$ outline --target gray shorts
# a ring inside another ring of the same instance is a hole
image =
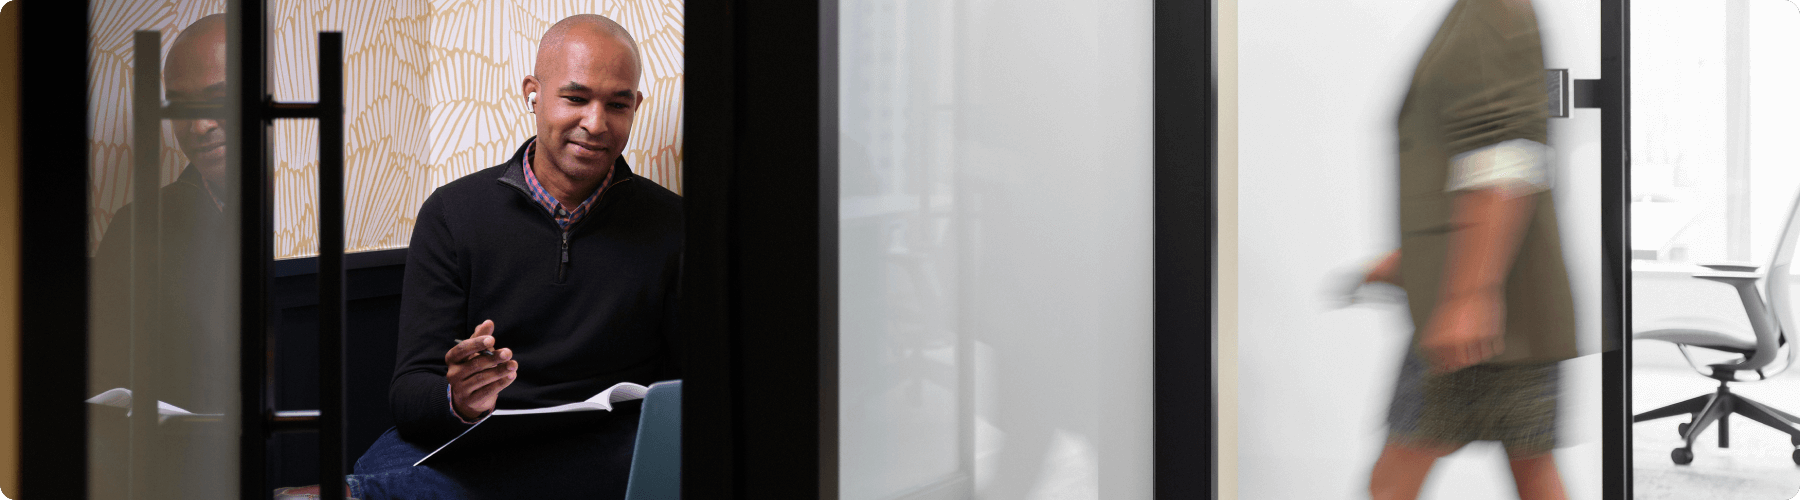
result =
[[[1500,441],[1511,459],[1531,458],[1551,451],[1556,445],[1557,400],[1560,382],[1558,365],[1554,362],[1524,365],[1478,365],[1446,374],[1429,374],[1425,362],[1415,350],[1408,349],[1388,412],[1389,443],[1435,448],[1459,447],[1473,441]]]

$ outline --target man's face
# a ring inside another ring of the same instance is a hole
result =
[[[536,75],[527,77],[524,91],[539,93],[534,107],[538,134],[537,146],[555,169],[573,180],[599,181],[627,144],[634,114],[643,97],[637,90],[638,68],[629,47],[621,40],[599,32],[571,32],[557,47],[548,47],[540,57]]]
[[[172,48],[165,66],[165,81],[167,97],[170,101],[187,102],[223,102],[228,96],[225,82],[227,58],[224,31],[219,29],[181,40]],[[208,181],[217,184],[224,180],[226,150],[224,130],[218,120],[208,119],[173,120],[175,134],[182,151]],[[189,29],[203,28],[198,23]]]

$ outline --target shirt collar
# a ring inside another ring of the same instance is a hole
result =
[[[566,230],[581,219],[611,183],[617,168],[610,168],[607,176],[596,190],[574,208],[566,210],[558,199],[549,193],[538,180],[532,167],[536,141],[535,140],[526,146],[523,159],[523,170],[526,183],[532,198],[553,217],[560,227]]]

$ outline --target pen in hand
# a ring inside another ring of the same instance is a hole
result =
[[[478,352],[479,355],[488,356],[493,356],[497,354],[492,350],[485,349]],[[453,342],[455,344],[459,344],[470,339],[454,339]]]

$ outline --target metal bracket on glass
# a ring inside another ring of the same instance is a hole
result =
[[[1570,94],[1568,70],[1564,69],[1551,69],[1546,71],[1546,89],[1548,96],[1549,116],[1553,118],[1567,118],[1570,114]]]
[[[1601,108],[1601,79],[1584,79],[1570,80],[1567,69],[1548,69],[1545,75],[1546,91],[1548,95],[1549,116],[1553,118],[1570,118],[1572,108]]]
[[[1572,81],[1573,101],[1573,108],[1590,108],[1597,109],[1602,107],[1602,79],[1578,79]]]

